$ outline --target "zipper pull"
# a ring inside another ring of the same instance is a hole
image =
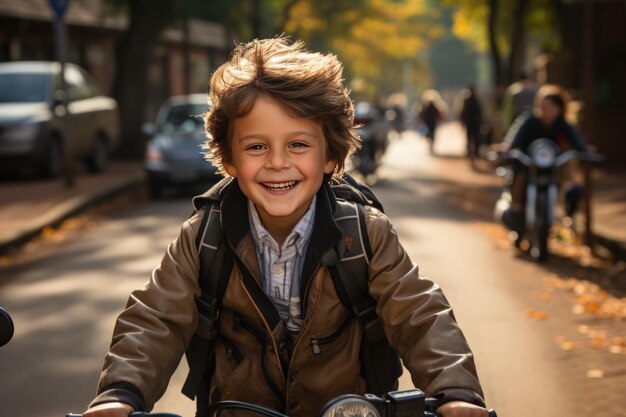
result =
[[[312,347],[315,354],[320,354],[320,350],[318,340],[314,339],[311,342]]]

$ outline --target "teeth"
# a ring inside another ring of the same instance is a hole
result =
[[[295,186],[296,185],[296,181],[287,181],[289,182],[273,183],[263,183],[263,185],[267,188],[271,190],[286,190],[291,188]]]

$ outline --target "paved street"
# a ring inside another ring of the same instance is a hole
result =
[[[420,265],[422,273],[441,284],[474,351],[489,405],[497,409],[500,416],[587,416],[595,405],[604,416],[623,417],[626,413],[623,394],[620,388],[626,385],[626,356],[587,347],[573,338],[582,337],[577,329],[581,324],[603,329],[614,335],[624,335],[624,323],[573,315],[570,293],[554,290],[546,300],[545,277],[558,275],[560,266],[557,262],[543,268],[514,253],[500,238],[499,229],[464,201],[448,179],[450,175],[470,175],[466,162],[459,158],[463,144],[443,138],[438,144],[439,157],[429,156],[425,141],[414,133],[408,133],[392,143],[374,189],[382,201],[413,261]],[[176,236],[180,223],[191,212],[190,197],[154,202],[139,200],[138,204],[126,207],[51,253],[30,264],[2,270],[3,278],[0,284],[0,304],[12,313],[16,324],[16,334],[12,342],[0,350],[0,400],[3,415],[15,417],[58,417],[69,411],[80,412],[93,396],[102,358],[107,348],[115,317],[123,306],[130,290],[146,280],[152,267],[157,264],[168,242]],[[185,373],[183,364],[156,409],[193,415],[194,405],[179,393]],[[528,313],[530,308],[542,311],[548,319],[532,320]],[[577,348],[563,349],[558,339],[577,341]],[[588,378],[588,371],[603,370],[604,378]],[[403,378],[403,387],[411,383]]]

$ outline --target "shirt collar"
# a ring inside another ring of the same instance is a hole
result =
[[[313,229],[313,223],[317,196],[314,195],[308,210],[305,214],[294,227],[283,243],[283,248],[294,245],[299,255],[304,254],[305,245],[311,236]],[[250,231],[260,253],[264,244],[276,252],[281,253],[281,249],[276,241],[262,224],[258,213],[252,201],[248,200]]]

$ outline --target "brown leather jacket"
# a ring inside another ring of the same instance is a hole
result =
[[[160,265],[154,270],[150,281],[132,293],[125,310],[118,318],[110,350],[106,357],[98,388],[99,395],[91,405],[119,400],[149,411],[163,393],[196,328],[197,312],[194,300],[199,296],[199,262],[196,238],[201,219],[202,205],[208,199],[220,199],[225,237],[257,282],[245,283],[237,268],[233,268],[220,311],[218,339],[215,350],[215,368],[209,388],[209,402],[235,399],[259,404],[287,413],[290,417],[313,416],[329,400],[341,394],[368,392],[359,361],[361,327],[337,296],[329,271],[320,264],[321,256],[341,240],[341,232],[331,216],[336,199],[329,187],[323,186],[318,193],[314,231],[308,246],[301,289],[306,322],[289,356],[282,342],[285,330],[283,321],[271,329],[256,300],[267,298],[259,284],[260,276],[254,242],[250,235],[245,198],[235,180],[193,200],[199,211],[183,224],[178,238],[170,244]],[[482,405],[482,394],[471,351],[440,288],[431,281],[421,276],[400,243],[388,218],[376,209],[365,206],[366,222],[373,255],[369,267],[369,292],[377,302],[377,311],[384,323],[385,333],[402,358],[416,386],[430,395],[441,395],[449,400],[458,399]]]

